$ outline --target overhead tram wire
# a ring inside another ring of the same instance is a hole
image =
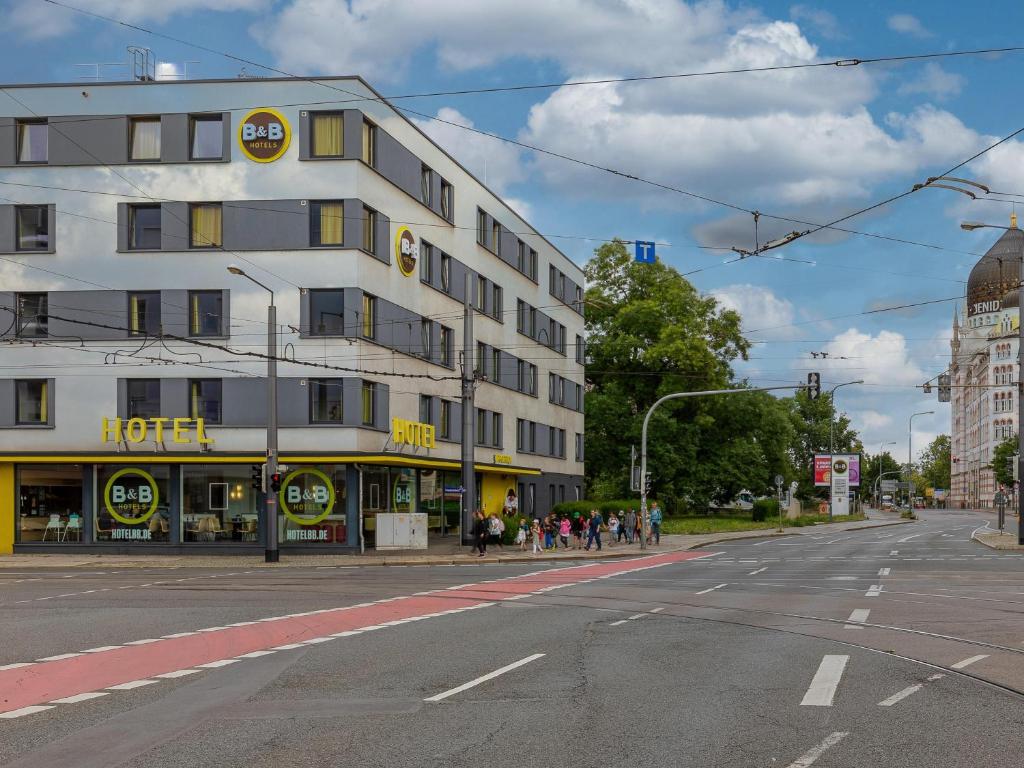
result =
[[[787,222],[809,224],[778,215],[760,212],[706,195],[648,179],[496,134],[393,104],[386,96],[368,96],[339,87],[310,76],[302,76],[265,64],[121,20],[55,0],[42,0],[47,3],[90,17],[210,53],[244,64],[254,66],[285,77],[300,80],[350,96],[352,102],[377,102],[387,104],[399,111],[470,132],[596,170],[741,212]],[[818,68],[826,66],[852,66],[867,63],[886,63],[957,56],[986,55],[1024,51],[1024,46],[867,58],[852,58],[801,65],[782,65],[762,69],[766,72],[776,68]],[[722,71],[703,73],[681,73],[679,77],[711,76],[730,73]],[[817,230],[829,228],[851,217],[845,217],[829,224],[816,226]],[[740,74],[758,70],[750,68],[734,72]],[[409,94],[398,98],[414,98],[417,94]],[[491,92],[495,89],[478,89],[482,92]],[[632,78],[623,78],[624,83]],[[580,85],[588,84],[579,80]]]
[[[904,309],[962,300],[965,299],[963,295],[953,297],[929,300],[885,307],[859,312],[787,324],[778,325],[755,329],[741,329],[740,333],[744,334],[816,324],[841,319],[845,319],[889,312]]]

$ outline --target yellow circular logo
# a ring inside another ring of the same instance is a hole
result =
[[[267,163],[275,161],[285,153],[290,143],[291,131],[288,123],[281,113],[269,108],[261,108],[248,112],[239,125],[238,140],[243,153],[254,162]]]
[[[139,525],[148,520],[155,512],[158,506],[159,498],[158,486],[153,476],[141,469],[128,467],[115,472],[106,483],[103,496],[106,509],[114,519],[126,525]]]
[[[293,471],[286,476],[279,492],[279,498],[281,509],[288,518],[299,525],[314,525],[322,521],[331,514],[335,505],[336,496],[332,481],[323,471],[313,468],[301,468]]]
[[[396,234],[395,247],[395,255],[399,268],[403,275],[410,276],[414,273],[416,267],[418,252],[415,236],[407,227],[403,226],[398,229]]]

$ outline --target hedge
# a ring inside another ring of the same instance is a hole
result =
[[[753,502],[752,515],[753,522],[762,522],[766,520],[769,515],[776,516],[779,514],[779,505],[778,501],[774,499],[765,498],[763,499],[757,499]]]
[[[577,513],[589,516],[591,509],[597,509],[607,521],[608,513],[614,512],[617,514],[621,511],[627,511],[631,509],[639,513],[640,499],[624,499],[622,500],[596,501],[585,500],[561,502],[552,507],[552,514],[572,516]],[[656,500],[648,499],[648,509]]]

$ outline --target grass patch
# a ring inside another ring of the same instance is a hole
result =
[[[708,516],[676,516],[664,518],[661,531],[666,534],[701,534],[738,531],[769,530],[777,528],[778,518],[755,522],[748,511],[744,516],[731,515],[725,516],[716,515]],[[784,520],[784,527],[798,527],[833,522],[850,522],[861,521],[866,518],[862,515],[850,515],[831,519],[826,515],[805,515],[793,520]]]

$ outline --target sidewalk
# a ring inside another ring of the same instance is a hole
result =
[[[836,533],[913,522],[872,511],[867,520],[850,523],[835,523],[818,526],[785,528],[781,533],[774,529],[694,535],[662,535],[661,544],[641,550],[638,544],[605,545],[601,551],[561,550],[534,555],[521,552],[514,544],[501,549],[489,548],[487,556],[481,559],[467,547],[460,547],[457,537],[440,540],[427,552],[420,550],[361,554],[287,555],[278,564],[267,564],[261,555],[169,555],[41,554],[16,554],[0,558],[0,570],[26,568],[207,568],[270,568],[439,565],[572,561],[590,561],[612,558],[637,557],[649,554],[689,550],[720,542],[742,539],[811,534],[825,530]]]
[[[985,546],[995,550],[1006,551],[1024,551],[1024,545],[1018,544],[1018,538],[1016,530],[1016,521],[1013,521],[1013,531],[1008,529],[1012,526],[1008,525],[1001,535],[998,530],[987,530],[975,533],[972,538]]]

